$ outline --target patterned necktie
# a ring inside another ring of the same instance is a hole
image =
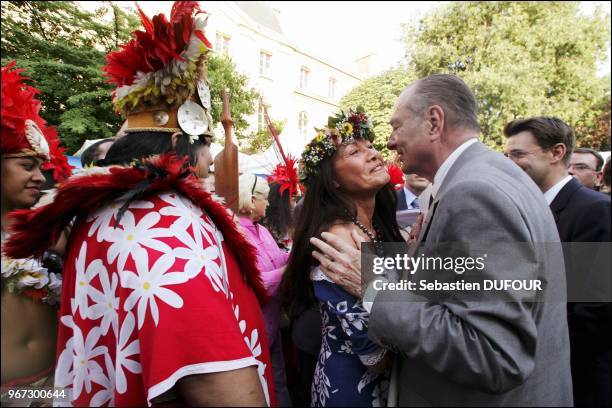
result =
[[[412,201],[411,205],[413,209],[419,209],[420,207],[418,197],[414,197],[416,198]]]

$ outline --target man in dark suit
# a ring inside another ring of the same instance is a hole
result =
[[[427,187],[430,183],[428,180],[416,174],[404,173],[405,179],[404,187],[401,189],[396,191],[397,201],[397,205],[396,210],[398,211],[410,209],[420,209],[420,204],[418,199],[421,194]]]
[[[568,166],[575,142],[574,131],[560,119],[548,117],[536,117],[512,121],[505,126],[504,133],[507,138],[506,154],[531,176],[543,193],[550,206],[562,242],[611,242],[611,197],[583,186],[577,179],[568,174]],[[568,303],[568,322],[570,331],[571,361],[575,406],[612,406],[611,394],[612,320],[612,307],[610,303]],[[576,266],[577,258],[568,246],[565,253],[568,276],[568,288],[570,292],[578,286],[584,286],[597,279],[598,274],[611,272],[594,269],[588,266],[589,257],[581,253],[580,264]],[[585,245],[581,251],[589,250]]]

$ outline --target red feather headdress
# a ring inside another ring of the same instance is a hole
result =
[[[1,153],[3,157],[39,157],[49,161],[43,168],[53,168],[55,181],[61,181],[70,176],[72,169],[63,153],[64,148],[60,147],[57,132],[55,128],[47,126],[47,122],[40,116],[41,102],[34,97],[41,92],[35,88],[24,83],[28,78],[21,75],[24,69],[14,69],[17,62],[13,61],[1,69]]]
[[[296,164],[297,160],[290,155],[286,159],[285,163],[277,165],[272,175],[268,177],[268,181],[280,184],[279,191],[281,195],[287,190],[289,191],[289,197],[291,197],[295,194],[299,194],[303,192],[303,188],[299,182],[299,179]]]
[[[144,30],[137,30],[132,33],[135,37],[128,43],[123,45],[120,50],[108,54],[106,66],[102,69],[106,72],[107,82],[118,85],[113,94],[113,102],[117,111],[126,114],[148,108],[168,106],[178,106],[189,98],[194,92],[198,79],[205,79],[205,55],[212,47],[204,34],[207,17],[196,17],[204,13],[196,1],[177,1],[173,4],[169,21],[164,14],[159,14],[150,19],[137,4],[138,10]]]

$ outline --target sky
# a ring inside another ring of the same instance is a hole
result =
[[[416,22],[431,10],[446,5],[449,1],[394,1],[360,2],[328,1],[324,2],[306,1],[269,1],[270,6],[280,9],[283,23],[282,27],[288,37],[297,43],[313,50],[323,57],[334,59],[341,64],[350,64],[355,60],[371,53],[376,53],[375,74],[395,65],[404,58],[404,47],[401,40],[402,29],[400,24]],[[597,5],[601,5],[605,13],[610,13],[610,1],[583,1],[581,5],[583,13],[592,13]],[[610,49],[609,47],[607,61],[600,64],[598,73],[602,75],[610,72]],[[339,43],[337,47],[332,46]]]
[[[401,24],[416,21],[429,11],[448,2],[411,1],[407,2],[388,1],[368,2],[348,2],[336,1],[320,2],[298,1],[294,2],[270,1],[270,5],[281,10],[282,27],[288,38],[325,58],[345,65],[369,54],[374,54],[374,74],[395,65],[404,58],[404,47],[401,40],[402,34]],[[332,44],[339,44],[335,48]]]
[[[352,67],[355,60],[370,54],[374,54],[371,74],[375,74],[396,65],[404,59],[404,48],[401,41],[401,24],[417,21],[428,12],[449,2],[446,1],[366,1],[362,2],[326,1],[268,1],[270,6],[280,11],[282,29],[289,40],[301,48],[329,61],[344,67]],[[169,13],[172,1],[142,1],[143,9],[151,16],[160,12]],[[592,13],[596,5],[601,5],[605,13],[610,13],[610,1],[586,1],[580,3],[584,13]],[[610,72],[610,48],[608,48],[607,61],[601,63],[598,68],[598,72],[601,76]],[[83,7],[92,10],[99,2],[79,2]],[[133,1],[117,1],[123,7],[135,5]],[[206,10],[206,2],[201,2],[201,6]]]

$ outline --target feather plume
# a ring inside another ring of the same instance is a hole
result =
[[[2,68],[1,75],[1,154],[13,153],[18,152],[23,149],[32,149],[26,137],[26,120],[33,120],[41,130],[46,127],[46,122],[38,115],[42,104],[34,97],[41,92],[35,88],[23,83],[30,78],[20,75],[25,69],[14,69],[17,61],[12,61],[6,67]]]
[[[391,163],[387,165],[387,171],[390,176],[390,183],[395,190],[400,190],[404,185],[405,180],[404,175],[402,169],[398,166]]]
[[[74,167],[70,165],[67,158],[64,154],[66,148],[60,146],[60,141],[56,129],[52,127],[49,127],[43,130],[49,146],[50,152],[50,161],[43,164],[43,169],[53,169],[53,177],[56,182],[62,182],[72,175]]]
[[[273,173],[268,179],[269,182],[275,182],[280,184],[279,191],[281,195],[287,190],[289,191],[289,198],[299,191],[304,191],[299,181],[299,176],[295,165],[297,160],[290,155],[287,156],[284,164],[278,164]]]
[[[145,31],[137,30],[132,33],[136,38],[121,47],[121,50],[109,53],[106,65],[103,69],[108,77],[107,81],[118,86],[130,85],[134,83],[136,76],[139,72],[145,73],[159,71],[175,60],[180,61],[186,61],[182,55],[187,47],[194,27],[194,16],[203,12],[196,1],[177,1],[173,5],[169,21],[164,14],[159,14],[150,19],[145,14],[139,6],[137,8]],[[195,30],[194,35],[210,49],[211,47],[209,42],[200,30]]]
[[[41,102],[34,97],[39,94],[39,90],[23,83],[30,78],[20,75],[25,69],[15,69],[16,61],[12,61],[1,70],[1,150],[2,154],[16,153],[25,150],[33,149],[26,136],[26,120],[32,120],[42,131],[50,150],[50,162],[45,163],[44,168],[53,168],[55,181],[62,181],[71,175],[73,167],[68,164],[68,160],[63,153],[65,148],[61,147],[57,132],[54,127],[47,126],[47,122],[40,116]]]

